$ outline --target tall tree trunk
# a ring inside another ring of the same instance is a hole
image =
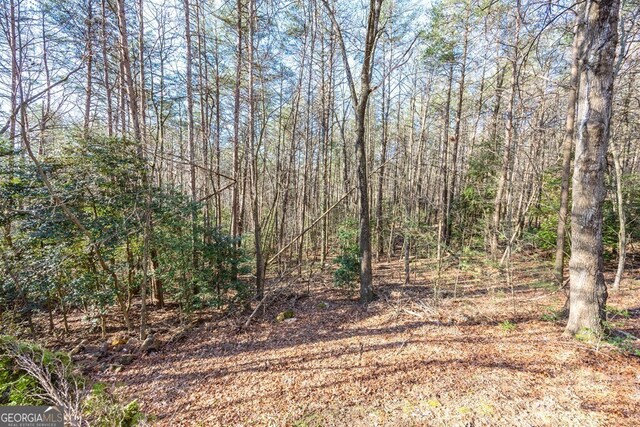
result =
[[[145,40],[144,36],[145,30],[144,22],[145,18],[144,13],[144,0],[138,0],[138,22],[139,26],[138,37],[138,57],[139,67],[138,102],[139,106],[141,138],[139,142],[146,148],[147,138],[147,109],[146,86],[146,77],[145,56],[147,52],[145,46]]]
[[[623,171],[620,156],[620,151],[616,143],[612,141],[611,148],[613,158],[615,174],[616,196],[619,225],[618,234],[618,264],[612,290],[616,291],[619,290],[620,285],[624,271],[626,259],[626,246],[627,242],[626,225],[626,220],[624,203],[623,186],[622,187]]]
[[[387,158],[388,128],[390,105],[390,90],[389,85],[391,80],[390,75],[392,73],[386,71],[386,58],[383,58],[383,78],[381,90],[382,106],[381,116],[382,123],[382,127],[380,159],[380,166],[378,174],[376,210],[376,259],[383,255],[384,242],[383,235],[383,189],[384,183],[385,165]]]
[[[51,117],[51,91],[47,90],[46,98],[42,103],[40,123],[40,139],[38,152],[40,156],[45,156],[45,151],[46,133],[48,122]],[[48,40],[46,25],[46,13],[43,9],[41,23],[43,55],[43,65],[45,73],[45,77],[46,87],[51,87],[51,75],[48,57],[48,49],[47,38]]]
[[[360,301],[364,304],[373,300],[372,275],[372,264],[371,243],[369,209],[369,201],[367,171],[367,164],[365,148],[365,120],[368,95],[361,94],[361,99],[356,112],[356,136],[355,147],[356,145],[358,185],[360,197],[360,211],[359,220],[360,222],[359,251],[361,267],[360,272]]]
[[[193,78],[191,28],[190,20],[191,9],[189,0],[184,0],[184,7],[186,55],[186,91],[187,113],[187,122],[189,161],[190,193],[192,206],[191,207],[191,213],[192,267],[195,273],[198,261],[197,256],[197,209],[196,205],[197,201],[196,164],[195,134],[194,121],[193,100],[194,96],[193,91]],[[198,290],[194,281],[193,291],[197,294]]]
[[[449,196],[449,135],[450,113],[451,100],[453,76],[453,61],[449,65],[449,73],[448,78],[446,99],[444,109],[444,118],[442,136],[442,146],[440,163],[441,177],[440,189],[441,193],[441,198],[439,210],[438,239],[438,257],[439,259],[443,248],[447,243],[449,220],[450,203]]]
[[[621,145],[613,139],[611,143],[611,150],[614,163],[617,207],[619,224],[618,233],[618,264],[612,290],[618,291],[621,283],[624,272],[626,260],[626,247],[627,243],[626,220],[623,186],[624,167],[621,157],[622,150]],[[634,91],[635,78],[632,74],[629,78],[627,92],[625,95],[622,108],[623,108],[620,124],[624,126],[626,131],[626,140],[631,139],[629,125],[629,114],[632,95]],[[620,37],[620,46],[619,55],[614,72],[614,79],[618,74],[619,68],[622,62],[625,42],[625,37]],[[620,21],[620,32],[624,27],[624,23]],[[623,0],[620,7],[624,6]]]
[[[219,45],[218,30],[216,25],[214,54],[215,66],[215,148],[216,172],[216,187],[218,190],[216,194],[217,207],[216,212],[216,227],[222,227],[222,206],[221,183],[221,177],[220,173],[221,165],[221,119],[220,96],[220,71],[219,66],[220,62],[219,51]]]
[[[11,81],[10,110],[11,111],[9,131],[9,137],[13,148],[17,151],[20,147],[20,143],[17,137],[16,131],[17,119],[17,114],[16,109],[18,104],[17,99],[19,79],[18,48],[18,37],[17,33],[18,29],[15,0],[10,0],[9,34],[9,42],[11,54]]]
[[[333,34],[329,34],[328,49],[325,48],[325,39],[322,37],[321,86],[322,114],[322,157],[323,161],[322,172],[322,210],[324,213],[328,209],[330,197],[330,168],[329,164],[331,138],[331,116],[330,112],[333,107],[332,89],[333,81],[332,77],[333,69],[334,47],[333,38]],[[324,269],[328,252],[328,224],[329,216],[323,216],[322,225],[321,269]],[[327,50],[328,50],[328,62],[326,59]]]
[[[554,274],[558,286],[562,286],[564,282],[564,250],[566,234],[566,222],[568,210],[569,192],[569,186],[571,174],[571,157],[574,137],[577,94],[579,82],[579,66],[582,30],[581,25],[583,12],[579,11],[575,19],[574,34],[572,49],[572,64],[568,95],[568,101],[565,123],[565,132],[562,147],[563,155],[561,189],[560,206],[558,219]]]
[[[327,0],[323,1],[337,35],[343,58],[343,62],[355,115],[356,135],[355,145],[357,168],[358,186],[360,198],[359,229],[360,281],[360,302],[364,304],[373,301],[371,235],[369,204],[369,195],[367,169],[367,160],[365,142],[365,131],[368,102],[372,91],[371,78],[374,61],[374,55],[379,33],[379,23],[381,8],[383,0],[370,0],[369,5],[366,36],[365,41],[363,62],[360,74],[360,91],[358,95],[352,75],[347,52],[342,32],[336,18],[335,14]]]
[[[458,96],[456,110],[456,116],[451,164],[451,177],[449,185],[447,201],[448,201],[446,212],[446,220],[447,224],[445,228],[446,232],[445,238],[445,242],[448,246],[450,244],[452,229],[451,206],[456,196],[456,190],[458,163],[458,155],[461,133],[462,112],[464,96],[467,65],[468,41],[470,29],[469,21],[471,10],[471,6],[467,4],[465,27],[463,39],[463,49],[461,61],[461,71]]]
[[[241,80],[242,56],[242,51],[243,39],[242,34],[243,30],[242,25],[242,0],[237,0],[237,16],[236,29],[237,31],[236,64],[234,90],[233,137],[233,176],[234,182],[232,196],[231,235],[235,238],[239,238],[240,226],[240,182],[241,178],[240,173],[240,159],[239,155],[240,137],[240,102]]]
[[[91,105],[93,86],[92,76],[93,72],[93,5],[91,0],[89,0],[87,4],[87,20],[86,59],[87,63],[86,76],[85,101],[85,106],[83,128],[83,137],[88,138],[89,130],[91,115]]]
[[[304,163],[301,192],[302,196],[299,219],[300,220],[299,233],[301,236],[298,243],[298,272],[301,273],[305,235],[304,231],[306,222],[307,208],[309,197],[309,177],[312,166],[313,155],[311,125],[312,101],[313,58],[314,58],[316,35],[314,29],[316,24],[311,16],[307,24],[311,35],[309,56],[310,58],[307,80],[306,103],[305,144],[305,148]]]
[[[492,220],[490,248],[492,257],[496,258],[498,251],[499,236],[500,230],[502,201],[509,176],[514,128],[514,111],[519,69],[519,37],[521,21],[521,17],[520,0],[517,0],[517,5],[515,15],[516,26],[513,53],[511,60],[512,70],[510,89],[510,93],[505,130],[505,137],[502,162],[502,170],[498,182],[494,204]]]
[[[145,159],[140,119],[139,98],[138,98],[133,78],[128,39],[127,28],[127,24],[124,0],[118,0],[118,22],[121,50],[121,68],[123,72],[123,78],[128,100],[130,114],[133,125],[138,158],[145,163]],[[144,191],[143,233],[144,237],[143,252],[143,279],[140,286],[141,308],[141,313],[140,338],[145,340],[147,323],[146,302],[147,283],[148,277],[149,247],[151,240],[150,232],[151,228],[151,191],[145,164],[142,171],[142,183]]]
[[[249,80],[249,133],[250,145],[252,156],[251,162],[252,172],[252,181],[250,189],[252,201],[252,214],[254,229],[254,241],[256,265],[256,277],[255,281],[256,295],[256,299],[262,300],[264,296],[264,276],[265,272],[264,257],[262,247],[262,237],[259,207],[259,188],[258,183],[259,173],[258,166],[259,146],[256,146],[255,123],[255,106],[254,83],[254,42],[256,11],[256,7],[255,0],[249,0],[249,38],[248,42]]]
[[[616,49],[619,0],[587,0],[585,11],[584,41],[581,57],[578,109],[578,124],[573,181],[572,228],[570,268],[570,306],[569,317],[565,333],[572,336],[582,331],[597,335],[603,331],[607,291],[603,276],[602,235],[603,220],[602,207],[605,195],[604,177],[612,107],[614,73],[613,66]]]

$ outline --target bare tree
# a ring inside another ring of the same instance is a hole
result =
[[[333,9],[327,0],[323,0],[337,36],[341,51],[353,107],[355,111],[356,133],[355,146],[356,150],[358,183],[360,198],[359,230],[360,280],[360,303],[365,303],[373,301],[372,272],[371,233],[370,222],[367,165],[367,159],[365,145],[365,131],[368,102],[373,88],[371,84],[372,69],[374,63],[373,59],[379,34],[379,23],[382,4],[383,0],[370,0],[369,5],[363,62],[360,73],[360,90],[358,94],[352,75],[347,51],[341,29]]]

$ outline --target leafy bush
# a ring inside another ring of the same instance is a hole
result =
[[[557,232],[557,224],[558,226],[557,216],[549,215],[550,216],[545,216],[539,227],[530,229],[525,234],[525,240],[528,241],[537,248],[544,250],[550,250],[556,248]]]
[[[93,385],[92,389],[84,403],[84,410],[92,419],[91,425],[97,427],[108,427],[112,426],[127,427],[132,427],[142,424],[146,419],[145,414],[141,412],[137,400],[132,401],[126,405],[122,405],[109,391],[106,385],[102,383],[97,383]]]
[[[34,376],[30,374],[20,362],[20,355],[26,355],[41,364],[42,368],[51,372],[70,371],[71,361],[66,353],[49,351],[35,344],[22,342],[10,336],[0,336],[0,405],[42,405],[46,403],[46,391]],[[55,386],[63,379],[54,377],[52,381]]]
[[[354,285],[358,281],[360,269],[359,252],[359,248],[357,242],[358,231],[356,221],[349,220],[342,223],[338,229],[338,239],[340,250],[340,254],[336,257],[334,261],[338,266],[333,275],[335,285],[341,287],[345,287]]]
[[[55,405],[63,408],[66,418],[71,425],[112,426],[133,427],[145,422],[146,417],[140,410],[137,401],[133,401],[126,405],[121,404],[107,389],[104,384],[97,383],[91,387],[86,379],[77,372],[68,354],[63,352],[53,352],[37,344],[20,341],[10,336],[0,335],[0,405]]]
[[[636,338],[629,335],[618,335],[612,334],[607,336],[606,341],[610,344],[618,348],[619,351],[626,354],[638,357],[640,357],[640,344]]]
[[[548,307],[545,309],[545,313],[541,316],[541,320],[547,322],[554,322],[558,321],[562,319],[562,309],[558,310],[553,307]]]
[[[210,306],[219,308],[228,305],[240,305],[251,296],[250,289],[247,283],[238,278],[248,270],[247,257],[245,251],[237,245],[237,240],[216,229],[208,231],[198,230],[202,234],[208,233],[205,241],[195,242],[197,262],[194,266],[193,251],[193,242],[191,234],[182,232],[189,224],[173,218],[156,229],[156,243],[158,250],[158,269],[155,273],[157,278],[162,281],[164,287],[180,304],[183,311],[188,313],[195,309]]]
[[[612,320],[617,318],[621,318],[626,319],[630,318],[630,312],[626,309],[620,309],[616,307],[611,306],[607,305],[605,309],[607,316],[608,320]]]
[[[350,286],[356,283],[358,279],[360,270],[360,265],[358,257],[358,254],[343,253],[336,258],[335,261],[338,265],[338,269],[334,271],[333,278],[334,278],[334,282],[337,286],[342,287]]]
[[[195,204],[177,188],[153,183],[147,188],[143,178],[144,165],[140,162],[135,144],[125,139],[90,137],[71,140],[41,160],[50,180],[60,197],[87,230],[81,233],[51,198],[32,164],[9,156],[3,157],[0,145],[0,228],[10,231],[10,238],[0,239],[4,275],[0,273],[0,312],[12,312],[15,323],[32,325],[31,318],[39,312],[60,309],[63,313],[80,308],[89,319],[104,320],[104,314],[115,305],[126,315],[129,300],[139,294],[144,278],[144,249],[151,258],[149,272],[154,284],[161,283],[164,299],[178,302],[185,313],[204,306],[225,307],[244,301],[251,296],[247,284],[238,279],[246,270],[246,257],[234,239],[219,230],[213,230],[199,218],[193,226],[191,213],[202,208],[201,204]],[[145,203],[147,191],[152,192],[150,212],[153,224],[149,239],[145,238],[147,207]],[[101,255],[94,249],[97,241]]]

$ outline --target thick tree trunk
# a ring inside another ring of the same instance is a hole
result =
[[[613,66],[616,49],[619,0],[588,1],[585,10],[584,42],[581,58],[578,112],[578,123],[573,183],[572,230],[570,268],[570,307],[569,318],[565,333],[571,336],[583,331],[592,334],[602,334],[607,291],[603,276],[602,237],[602,206],[605,195],[604,179],[613,93]]]

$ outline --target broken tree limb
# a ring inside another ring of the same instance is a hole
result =
[[[343,194],[340,199],[331,206],[300,233],[295,237],[287,244],[283,247],[265,263],[265,269],[274,261],[286,250],[293,245],[296,241],[302,237],[317,224],[343,201],[354,191],[359,187],[354,186]],[[383,167],[395,159],[395,156],[380,165],[368,175],[370,177],[379,171]]]
[[[264,297],[260,300],[255,308],[246,321],[242,326],[238,328],[238,332],[244,328],[248,327],[251,321],[258,311],[264,304],[268,296],[270,296],[272,290],[274,286],[281,282],[286,276],[288,271],[294,270],[298,268],[299,264],[292,269],[290,268],[284,271],[281,275],[275,282],[271,284],[271,289],[268,291],[266,291]]]

